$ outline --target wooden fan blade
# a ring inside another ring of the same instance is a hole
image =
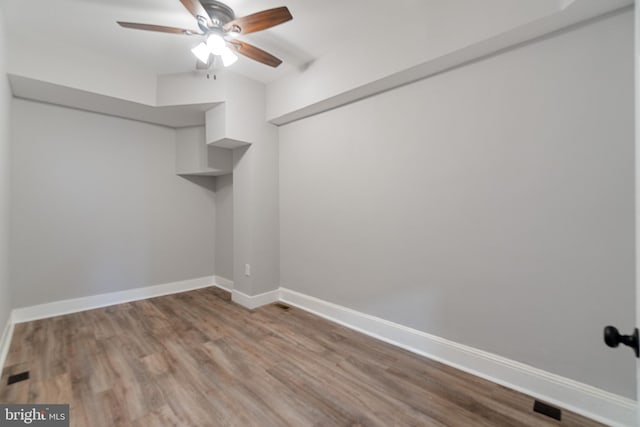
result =
[[[207,27],[214,27],[208,14],[202,5],[199,0],[180,0],[184,7],[197,19],[200,17],[205,20]]]
[[[242,34],[247,34],[263,30],[283,23],[293,19],[293,18],[287,7],[280,7],[278,8],[270,9],[233,20],[228,23],[223,27],[225,31],[239,30],[238,32]]]
[[[275,68],[279,66],[283,61],[272,55],[265,51],[245,42],[238,40],[230,40],[229,43],[238,53],[256,61]]]
[[[150,31],[169,33],[176,34],[192,35],[196,34],[200,35],[200,33],[194,32],[190,30],[186,29],[156,25],[136,23],[116,21],[122,27],[126,28]]]

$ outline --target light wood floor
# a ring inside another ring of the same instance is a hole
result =
[[[126,304],[17,325],[0,385],[0,402],[27,403],[71,403],[71,425],[82,426],[274,426],[479,426],[594,426],[598,424],[563,410],[562,423],[532,412],[532,398],[373,339],[294,308],[286,310],[273,305],[250,311],[230,302],[228,293],[213,288]],[[30,380],[6,386],[8,376],[26,370],[30,372]]]

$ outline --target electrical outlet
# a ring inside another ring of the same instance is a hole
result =
[[[251,274],[251,268],[250,264],[245,264],[245,276],[250,276]]]

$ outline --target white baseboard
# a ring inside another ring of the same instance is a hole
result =
[[[490,353],[457,343],[398,324],[284,288],[253,296],[247,295],[233,288],[233,282],[223,278],[209,276],[159,285],[14,309],[0,339],[0,367],[4,364],[9,348],[14,324],[34,320],[186,291],[212,286],[217,286],[232,292],[232,300],[250,310],[279,300],[373,337],[486,379],[612,426],[636,426],[636,401]]]
[[[454,342],[379,318],[284,288],[280,288],[280,300],[284,302],[373,337],[515,390],[612,426],[636,426],[636,401],[500,356]]]
[[[218,276],[214,276],[215,286],[220,288],[229,292],[233,292],[232,291],[234,287],[234,282],[231,280]]]
[[[253,296],[247,295],[239,291],[234,289],[232,292],[232,301],[246,308],[250,309],[254,309],[280,300],[280,290],[278,289]]]
[[[215,282],[212,276],[202,277],[146,287],[138,288],[122,291],[103,294],[60,301],[38,305],[14,309],[12,313],[12,319],[13,323],[19,323],[99,308],[123,303],[166,295],[213,286]]]
[[[0,373],[1,373],[5,363],[9,350],[13,333],[14,327],[14,323],[12,320],[12,316],[10,315],[5,324],[2,335],[0,337]]]

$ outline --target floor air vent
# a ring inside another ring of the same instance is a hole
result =
[[[559,421],[561,421],[561,410],[555,407],[536,400],[534,404],[533,411],[544,415]]]
[[[9,376],[8,379],[7,385],[9,385],[29,379],[29,371],[25,371],[14,375]]]
[[[290,308],[291,307],[286,304],[282,303],[275,303],[276,306],[284,310],[289,310]]]

